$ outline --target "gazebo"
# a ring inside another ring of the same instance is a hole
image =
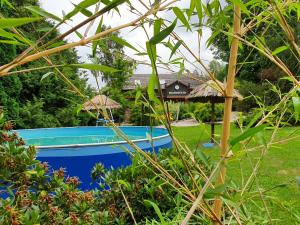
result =
[[[108,109],[110,113],[111,119],[113,121],[112,109],[117,109],[122,107],[119,103],[113,100],[105,95],[97,95],[90,100],[84,103],[83,108],[83,110],[87,111],[91,111],[98,110],[102,108]],[[108,122],[104,119],[98,119],[99,114],[97,114],[97,120],[96,124],[97,126],[98,122]]]
[[[214,127],[215,123],[215,103],[222,103],[225,101],[225,97],[223,91],[224,89],[225,91],[225,84],[217,80],[209,80],[197,86],[197,87],[192,90],[186,98],[187,101],[200,102],[210,102],[212,111],[210,125],[211,123],[211,143],[214,143],[214,137],[215,131]],[[233,98],[235,99],[242,100],[243,98],[241,94],[236,90],[234,90],[234,94]]]

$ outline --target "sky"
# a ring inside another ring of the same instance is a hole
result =
[[[196,55],[199,55],[203,62],[208,64],[213,58],[212,52],[206,47],[205,43],[210,34],[209,29],[204,29],[200,46],[200,53],[199,51],[197,32],[186,32],[185,28],[179,26],[175,31],[188,45],[193,50]],[[73,4],[78,4],[83,0],[40,0],[41,6],[45,10],[62,18],[63,12],[68,13],[74,8]],[[118,7],[121,15],[115,12],[104,16],[103,23],[108,26],[114,27],[126,23],[138,17],[129,11],[127,5],[124,4]],[[145,44],[147,40],[147,37],[144,30],[140,28],[132,30],[132,27],[121,30],[120,36],[139,49],[145,49]],[[75,25],[87,18],[82,13],[79,13],[71,19],[73,20],[68,22],[68,25],[64,24],[59,28],[61,33],[70,29],[70,27]],[[76,48],[79,56],[82,63],[89,63],[88,55],[91,54],[91,48],[83,46]],[[168,61],[170,54],[170,50],[162,45],[157,46],[157,53],[163,60]],[[134,51],[129,48],[125,47],[125,54],[134,59],[140,61],[147,60],[147,57],[137,56]],[[140,63],[134,73],[151,73],[151,67],[141,64]],[[173,21],[175,17],[172,11],[165,11],[158,14],[162,17],[170,21]],[[191,64],[185,63],[185,68],[192,72],[196,69],[199,72],[203,70],[195,63]],[[94,34],[100,19],[97,19],[89,30],[87,36],[90,36]],[[145,8],[136,0],[132,0],[131,3],[142,12],[145,12]],[[72,34],[65,38],[68,42],[78,41],[79,37],[75,34]],[[183,0],[176,3],[176,6],[188,8],[189,1]],[[194,62],[193,58],[181,47],[182,52],[190,61]],[[89,83],[93,86],[95,86],[95,82],[92,76],[89,76]],[[151,36],[153,28],[148,26],[144,27]],[[82,34],[85,33],[87,26],[85,26],[78,31]],[[88,9],[93,13],[95,9],[95,6],[92,6]],[[164,72],[166,73],[171,72],[162,69],[158,72]],[[172,68],[176,71],[180,68]],[[176,59],[176,56],[172,57]]]

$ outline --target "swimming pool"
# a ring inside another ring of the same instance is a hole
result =
[[[63,128],[53,128],[31,129],[17,130],[17,132],[25,141],[26,145],[36,145],[38,150],[37,157],[40,161],[49,163],[53,169],[58,169],[62,167],[66,168],[68,176],[76,176],[80,178],[81,183],[80,188],[85,189],[96,187],[96,185],[92,180],[90,174],[91,170],[95,164],[100,162],[108,169],[130,165],[131,161],[130,156],[123,150],[126,149],[133,152],[133,148],[123,139],[116,134],[112,128],[108,127],[65,127]],[[149,151],[153,150],[157,153],[160,148],[169,148],[173,145],[171,139],[166,129],[162,128],[155,128],[136,126],[120,126],[120,130],[141,149],[145,151]]]

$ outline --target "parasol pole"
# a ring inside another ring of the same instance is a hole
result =
[[[179,119],[179,116],[181,103],[179,102],[178,101],[178,106],[176,116],[176,121],[180,120]]]

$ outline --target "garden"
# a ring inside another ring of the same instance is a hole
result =
[[[0,0],[0,225],[39,224],[171,224],[205,224],[210,225],[243,224],[300,225],[300,126],[300,3],[296,0],[243,1],[153,0],[84,0],[51,2],[44,0]]]

